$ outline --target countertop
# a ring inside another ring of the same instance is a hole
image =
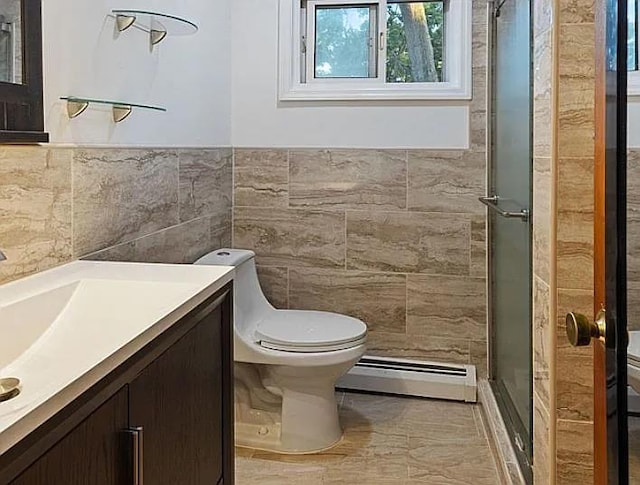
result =
[[[93,385],[233,279],[235,268],[224,266],[177,265],[109,262],[77,261],[0,286],[0,377],[18,377],[21,382],[21,393],[13,399],[0,403],[0,454],[5,452]],[[25,300],[37,294],[40,308],[47,305],[41,295],[58,293],[50,298],[66,304],[55,312],[56,318],[27,350],[11,356],[11,347],[45,309],[33,309]]]

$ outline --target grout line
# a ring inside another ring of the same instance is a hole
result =
[[[70,226],[71,232],[71,255],[72,259],[76,259],[76,251],[75,244],[76,246],[75,221],[75,184],[74,180],[75,160],[75,149],[71,149],[70,170],[70,174],[71,208],[71,222]]]
[[[406,183],[405,204],[405,210],[408,211],[410,210],[409,205],[409,150],[405,150],[405,179]]]
[[[347,215],[347,211],[345,208],[344,213],[344,268],[343,268],[346,272],[348,269],[348,252],[347,243],[348,239],[347,222],[348,222]]]

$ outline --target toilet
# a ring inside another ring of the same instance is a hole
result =
[[[627,350],[627,376],[628,384],[638,393],[640,393],[640,331],[629,331],[629,344]]]
[[[277,310],[268,302],[261,289],[257,276],[254,252],[240,249],[219,249],[200,258],[195,264],[234,266],[236,271],[234,283],[235,435],[236,445],[282,453],[313,453],[328,449],[339,442],[342,436],[335,394],[335,383],[364,355],[367,332],[367,326],[358,319],[329,312],[298,310]]]

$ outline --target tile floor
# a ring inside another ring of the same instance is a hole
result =
[[[479,406],[461,403],[352,393],[339,393],[340,414],[345,433],[342,443],[324,453],[313,455],[280,455],[240,448],[236,449],[236,485],[318,485],[341,484],[376,485],[467,485],[501,485],[501,481],[487,436]]]

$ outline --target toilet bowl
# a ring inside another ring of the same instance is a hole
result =
[[[640,331],[629,331],[629,344],[627,350],[627,376],[628,384],[638,393],[640,393]]]
[[[221,249],[203,256],[194,264],[235,266],[234,291],[235,429],[235,445],[283,453],[312,453],[327,449],[339,442],[342,436],[335,396],[335,383],[364,355],[367,330],[366,325],[358,319],[329,312],[298,310],[279,310],[270,305],[262,291],[257,277],[254,252],[247,250]]]

